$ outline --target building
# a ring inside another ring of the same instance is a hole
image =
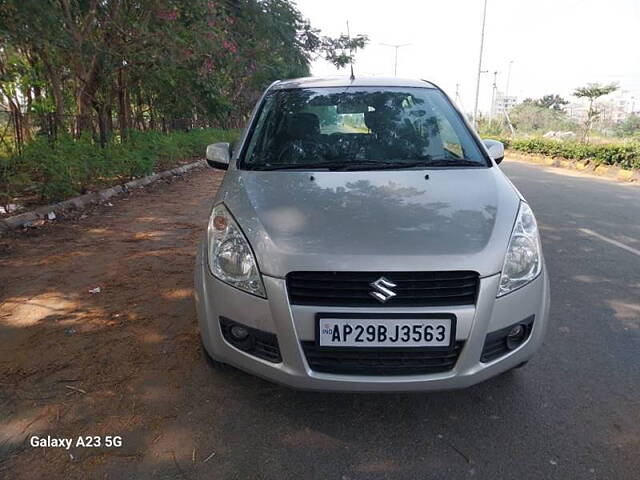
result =
[[[588,102],[580,101],[576,102],[572,102],[567,105],[563,108],[569,118],[578,122],[583,123],[586,121],[588,112]]]
[[[636,112],[636,106],[635,97],[629,96],[625,94],[627,92],[618,92],[620,93],[602,97],[596,102],[596,107],[600,113],[598,121],[605,125],[615,124],[625,120],[630,114]],[[584,98],[569,104],[563,108],[570,118],[582,123],[587,119],[589,107],[589,100]]]

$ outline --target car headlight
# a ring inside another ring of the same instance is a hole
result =
[[[248,241],[225,206],[221,204],[213,208],[208,227],[208,262],[211,273],[220,280],[244,291],[262,297],[266,297],[264,286],[258,269],[256,261]]]
[[[528,204],[521,202],[518,213],[517,219],[512,232],[500,279],[499,288],[497,296],[499,297],[523,286],[535,279],[540,273],[542,268],[541,247],[536,220]]]

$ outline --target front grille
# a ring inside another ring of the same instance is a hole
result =
[[[472,305],[476,300],[479,281],[478,273],[470,271],[451,271],[447,272],[290,272],[286,278],[290,304],[301,305],[360,307],[409,307]],[[382,303],[370,294],[375,290],[370,284],[376,281],[382,276],[397,286],[390,288],[397,295]]]
[[[429,374],[449,371],[453,368],[464,345],[464,341],[457,341],[453,350],[443,351],[424,349],[407,350],[379,349],[371,350],[360,348],[345,348],[329,350],[319,349],[314,341],[302,341],[302,346],[308,363],[311,369],[318,372],[338,374],[383,376]]]
[[[487,334],[481,356],[481,362],[486,363],[496,359],[512,351],[507,345],[507,337],[510,331],[516,324],[515,324]],[[524,325],[526,329],[526,334],[522,343],[526,342],[531,333],[535,316],[533,315],[518,323]]]

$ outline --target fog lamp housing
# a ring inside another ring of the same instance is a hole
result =
[[[527,335],[527,326],[519,324],[512,327],[509,332],[506,338],[506,345],[509,350],[512,350],[518,347],[526,339]]]
[[[241,325],[235,324],[230,327],[230,334],[234,341],[241,341],[246,339],[249,335],[249,331],[245,327]]]

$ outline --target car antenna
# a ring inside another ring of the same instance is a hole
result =
[[[353,51],[351,47],[350,48],[350,79],[351,81],[355,80],[355,78],[353,66]],[[347,29],[347,36],[350,44],[350,37],[349,22],[347,19],[346,23]]]

